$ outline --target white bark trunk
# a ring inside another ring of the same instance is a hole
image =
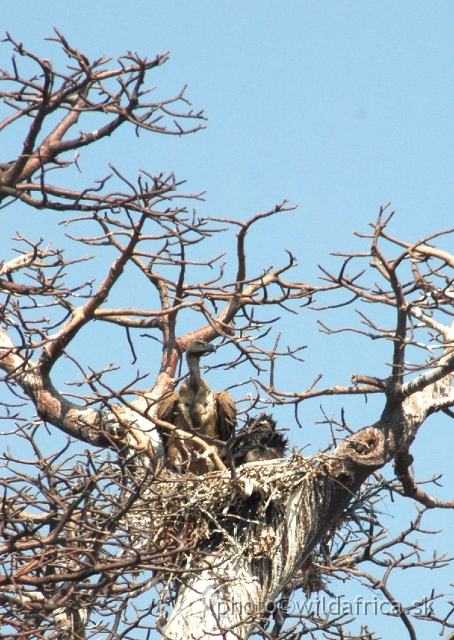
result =
[[[268,604],[275,601],[283,589],[309,555],[324,529],[324,524],[337,488],[326,474],[312,475],[309,470],[306,481],[290,495],[283,510],[281,522],[262,526],[258,529],[252,525],[247,532],[240,532],[238,545],[231,544],[222,553],[203,558],[205,569],[198,571],[201,565],[194,561],[185,577],[174,608],[165,630],[165,637],[169,640],[201,640],[207,637],[217,637],[229,640],[248,638],[257,620],[266,610]],[[285,472],[285,462],[281,469]]]
[[[250,567],[240,558],[233,560],[229,558],[220,564],[219,557],[213,555],[211,560],[215,568],[194,574],[181,591],[167,625],[165,635],[169,640],[200,639],[208,637],[221,637],[226,640],[247,639],[255,615],[261,611],[259,607],[261,592],[261,586],[258,579],[251,572]]]

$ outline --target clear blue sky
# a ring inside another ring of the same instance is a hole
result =
[[[207,130],[183,139],[146,136],[112,139],[97,159],[98,178],[106,172],[108,159],[134,178],[138,168],[174,170],[178,178],[187,178],[190,191],[207,190],[207,199],[200,213],[242,218],[266,209],[285,198],[300,205],[297,213],[282,219],[277,228],[265,222],[249,246],[249,257],[258,264],[276,263],[286,246],[299,257],[301,279],[315,280],[317,262],[328,262],[328,251],[351,250],[360,246],[351,231],[365,231],[383,203],[390,201],[398,213],[392,231],[410,241],[453,224],[454,196],[454,4],[446,1],[401,0],[325,1],[237,1],[120,1],[2,0],[0,31],[8,31],[33,51],[54,59],[56,46],[42,41],[55,24],[74,45],[90,56],[119,55],[129,49],[151,57],[170,49],[171,60],[153,76],[160,96],[177,92],[184,83],[195,110],[203,108],[209,119]],[[321,368],[326,367],[329,380],[346,383],[351,372],[375,374],[390,355],[365,342],[355,351],[348,341],[318,342],[314,318],[306,325],[290,322],[284,327],[289,340],[306,343],[315,339],[302,379],[282,374],[282,386],[304,388]],[[451,433],[451,426],[440,420],[428,424],[415,452],[419,478],[440,471],[439,448]],[[380,405],[354,402],[347,418],[357,428],[377,420]],[[321,417],[315,404],[307,418],[308,433],[293,433],[299,445],[318,440],[310,425],[314,417]],[[323,403],[329,413],[348,403],[344,399]],[[452,515],[445,513],[430,520],[437,525],[452,521]],[[7,46],[0,45],[1,67],[6,65]],[[8,153],[0,161],[9,161],[15,145],[8,146]],[[449,484],[439,496],[450,498]],[[0,228],[7,234],[8,222],[2,221]],[[372,359],[381,352],[378,363]]]

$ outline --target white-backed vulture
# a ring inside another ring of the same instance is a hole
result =
[[[258,417],[250,419],[247,425],[239,431],[233,444],[231,449],[232,457],[235,466],[250,462],[271,460],[285,457],[285,451],[288,445],[288,440],[282,433],[276,430],[276,421],[269,415],[262,413]]]
[[[236,407],[231,395],[226,391],[218,392],[212,391],[200,374],[200,357],[216,350],[214,346],[201,340],[194,340],[189,344],[186,354],[186,358],[189,370],[189,379],[182,384],[180,389],[161,401],[158,406],[157,415],[159,419],[170,423],[179,429],[201,438],[219,455],[219,447],[210,440],[215,439],[226,441],[234,434],[236,422]],[[183,439],[168,433],[163,435],[166,443],[168,464],[180,472],[188,471],[198,475],[214,470],[214,465],[208,454],[207,450],[190,439]]]

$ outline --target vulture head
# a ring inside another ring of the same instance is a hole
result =
[[[202,340],[194,340],[189,343],[186,353],[187,360],[190,357],[195,356],[199,358],[204,355],[216,351],[216,346],[210,343],[208,343]]]

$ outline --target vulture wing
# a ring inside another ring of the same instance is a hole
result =
[[[167,460],[171,467],[180,472],[188,458],[187,452],[180,438],[176,437],[172,434],[163,429],[162,436],[166,450]],[[157,410],[157,417],[162,420],[176,426],[179,416],[179,408],[178,404],[179,396],[179,392],[175,392],[162,399],[159,403]]]
[[[219,437],[220,440],[226,441],[234,434],[236,425],[236,407],[232,396],[226,391],[214,392],[216,402],[217,414],[217,422]]]
[[[179,392],[174,392],[160,400],[157,410],[157,417],[162,420],[171,424],[175,424],[175,418],[178,405]]]

